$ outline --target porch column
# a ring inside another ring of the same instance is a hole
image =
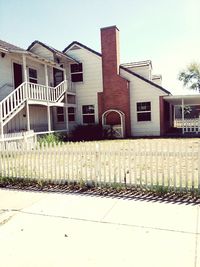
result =
[[[49,97],[49,92],[48,88],[49,84],[48,73],[47,65],[46,64],[44,65],[45,71],[45,83],[46,89],[47,105],[47,114],[48,128],[49,133],[51,130],[51,116],[50,112]]]
[[[69,127],[68,116],[68,105],[66,100],[65,105],[65,109],[66,123],[66,127],[67,133],[69,131]],[[65,97],[67,100],[67,94],[66,92]]]
[[[23,53],[22,57],[23,61],[23,72],[24,82],[26,82],[25,88],[26,92],[26,113],[27,127],[27,131],[30,131],[30,113],[29,109],[28,96],[28,87],[27,83],[28,81],[27,72],[26,61],[26,57]]]
[[[170,115],[169,113],[170,117],[170,127],[173,127],[173,120],[172,115],[173,111],[172,113],[173,107],[172,109],[172,104],[169,104],[170,110]]]
[[[49,96],[48,87],[49,83],[48,74],[47,65],[46,64],[44,65],[45,71],[45,79],[46,93],[47,100],[49,101]]]
[[[48,103],[47,108],[47,112],[48,126],[48,130],[50,133],[51,129],[51,120],[50,107]]]
[[[0,104],[0,137],[2,140],[4,136],[3,133],[3,119],[2,116],[3,118],[2,111],[2,104]]]
[[[26,60],[26,57],[23,53],[22,57],[23,63],[23,78],[24,82],[27,82],[28,81],[27,76]]]
[[[64,80],[65,84],[64,82],[64,87],[66,91],[65,96],[65,109],[66,123],[66,130],[69,131],[69,127],[68,116],[68,108],[67,93],[67,82],[66,69],[63,70],[64,74]]]
[[[184,135],[184,100],[182,97],[182,132]]]

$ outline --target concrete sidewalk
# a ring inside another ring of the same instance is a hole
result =
[[[64,266],[75,267],[109,266],[164,267],[195,267],[200,266],[200,235],[199,206],[167,203],[152,202],[114,198],[72,194],[44,193],[15,191],[0,189],[0,267],[60,267]]]

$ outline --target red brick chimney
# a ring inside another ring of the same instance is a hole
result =
[[[125,132],[128,137],[131,133],[130,120],[130,104],[129,83],[126,79],[122,78],[119,74],[119,29],[115,26],[110,27],[102,28],[101,31],[102,63],[103,85],[103,92],[98,94],[99,117],[101,122],[102,114],[106,111],[110,109],[115,109],[121,111],[125,114]],[[119,124],[120,120],[116,113],[112,113],[108,116],[107,121],[110,124]]]

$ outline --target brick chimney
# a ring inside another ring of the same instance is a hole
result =
[[[130,136],[131,127],[130,126],[130,102],[129,87],[129,83],[126,79],[122,78],[119,74],[120,57],[119,56],[119,30],[116,26],[114,26],[103,28],[101,30],[101,37],[102,59],[102,64],[103,86],[103,92],[98,94],[98,98],[99,116],[101,122],[102,114],[106,111],[110,109],[115,109],[121,111],[125,114],[125,131],[127,136]],[[109,124],[119,124],[120,120],[116,113],[111,113],[107,120]]]

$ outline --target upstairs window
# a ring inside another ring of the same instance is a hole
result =
[[[137,105],[137,121],[151,121],[151,102],[138,102]]]
[[[37,80],[37,70],[33,69],[34,68],[29,68],[29,82],[34,83],[38,84],[36,83],[38,83]]]
[[[53,68],[53,73],[54,83],[54,87],[55,87],[59,84],[64,80],[64,76],[63,71],[59,69]]]
[[[78,64],[71,64],[71,81],[74,82],[82,82],[83,80],[83,70],[82,63]]]
[[[94,105],[83,105],[82,108],[83,123],[85,123],[90,124],[95,123],[95,112]]]
[[[62,107],[57,107],[57,122],[61,123],[64,122],[64,108]]]
[[[70,122],[74,122],[75,120],[75,108],[73,107],[68,107],[68,121]]]

